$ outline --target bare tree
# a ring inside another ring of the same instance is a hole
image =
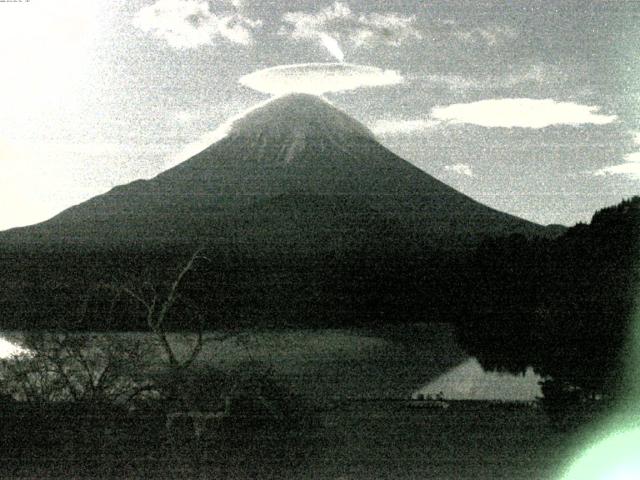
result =
[[[78,333],[60,329],[55,332],[38,332],[25,335],[22,341],[29,354],[0,361],[0,378],[3,390],[17,399],[35,402],[66,401],[109,402],[127,403],[144,394],[157,393],[155,382],[149,375],[149,367],[154,358],[152,345],[142,335],[96,334]],[[139,292],[133,288],[104,285],[98,287],[114,292],[109,309],[109,315],[113,312],[123,292],[145,308],[147,325],[157,340],[171,370],[183,370],[191,366],[203,349],[205,316],[193,305],[189,305],[197,321],[195,326],[196,338],[186,357],[179,355],[168,333],[166,322],[169,313],[178,300],[188,302],[178,293],[184,277],[193,269],[196,260],[207,260],[198,249],[181,269],[164,297],[150,282],[145,282]],[[76,315],[78,328],[82,328],[84,321],[88,318],[89,300],[87,295],[81,304]],[[229,335],[210,337],[214,340],[222,340]]]
[[[148,347],[140,336],[113,334],[81,333],[61,327],[54,332],[29,332],[18,340],[25,349],[23,353],[0,361],[0,386],[4,394],[9,395],[15,399],[35,403],[66,401],[98,403],[127,403],[145,390],[149,383],[144,377],[143,361],[150,356]],[[79,329],[88,318],[89,310],[89,295],[86,295],[73,316]],[[111,299],[110,311],[112,311],[118,299],[117,296]]]
[[[18,356],[0,361],[0,376],[4,392],[17,400],[39,403],[58,401],[67,401],[101,403],[127,403],[145,390],[148,383],[144,378],[142,364],[147,355],[145,345],[141,338],[99,334],[87,334],[64,332],[38,332],[25,335],[22,341],[28,352]]]
[[[193,270],[195,263],[200,260],[209,261],[202,253],[202,248],[198,248],[193,254],[179,272],[177,276],[170,286],[166,295],[162,295],[155,286],[148,282],[143,283],[142,287],[138,290],[127,287],[119,287],[122,291],[142,306],[145,312],[147,326],[155,336],[165,356],[167,362],[170,367],[176,369],[184,369],[190,367],[200,354],[204,344],[205,315],[190,301],[180,294],[180,287],[186,275]],[[186,356],[179,355],[176,345],[171,341],[167,324],[168,315],[179,300],[190,307],[191,313],[196,318],[195,329],[196,339]],[[209,341],[222,341],[232,336],[232,331],[208,336]]]

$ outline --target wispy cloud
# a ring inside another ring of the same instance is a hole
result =
[[[640,180],[640,152],[634,152],[636,153],[629,154],[625,156],[625,162],[620,164],[602,168],[593,173],[598,176],[613,175],[622,175],[635,180]]]
[[[451,74],[428,75],[425,79],[432,85],[443,86],[453,91],[483,90],[490,88],[512,88],[524,84],[531,83],[540,85],[545,84],[545,85],[562,82],[566,80],[566,73],[554,66],[543,63],[539,63],[517,70],[507,73],[503,73],[487,76],[483,78]]]
[[[617,119],[617,115],[606,115],[597,113],[601,107],[583,105],[570,102],[561,102],[550,99],[507,98],[503,99],[490,99],[469,103],[437,107],[432,110],[431,115],[434,119],[457,124],[472,124],[485,127],[522,128],[543,128],[554,125],[571,125],[592,124],[601,125],[611,123]]]
[[[493,47],[497,45],[506,43],[515,39],[518,35],[518,31],[513,27],[506,25],[489,25],[482,27],[478,27],[468,30],[462,30],[454,31],[454,36],[465,43],[472,44],[482,44]]]
[[[620,164],[606,167],[596,170],[593,174],[598,176],[615,175],[621,175],[633,179],[640,180],[640,151],[639,151],[629,153],[624,156],[624,162]],[[636,145],[640,145],[640,132],[631,132],[633,141]]]
[[[346,63],[311,63],[286,65],[260,70],[247,75],[240,79],[241,84],[258,91],[273,95],[280,95],[290,93],[308,93],[320,95],[325,93],[347,91],[365,87],[375,87],[399,84],[404,81],[401,74],[393,70],[383,70],[376,67],[350,64]]]
[[[133,24],[141,30],[167,42],[171,46],[178,49],[194,48],[204,45],[213,45],[219,40],[225,40],[234,43],[245,45],[251,44],[253,40],[253,31],[262,24],[259,20],[253,20],[237,11],[240,4],[237,0],[222,0],[214,3],[202,0],[158,0],[153,4],[142,8],[133,19]],[[220,10],[215,12],[216,7]]]
[[[455,91],[462,91],[482,87],[484,82],[474,78],[465,77],[460,75],[447,74],[445,75],[427,75],[426,80],[432,85],[442,86]]]
[[[321,43],[334,58],[341,62],[345,61],[344,60],[344,53],[336,39],[325,33],[321,33],[319,36]]]
[[[487,83],[494,85],[497,83],[502,87],[512,87],[524,83],[536,83],[538,84],[564,82],[568,77],[567,73],[557,66],[544,63],[538,63],[519,70],[513,71],[504,75],[493,77],[488,79]]]
[[[449,165],[444,166],[444,170],[450,172],[460,175],[471,177],[475,176],[474,175],[472,168],[470,165],[462,163],[455,164]]]
[[[428,119],[417,119],[413,120],[378,120],[374,122],[371,128],[375,135],[400,135],[418,133],[437,126],[440,122]]]
[[[377,44],[397,46],[410,39],[419,39],[423,36],[414,26],[415,18],[390,12],[380,13],[356,14],[347,4],[336,1],[333,5],[312,13],[302,12],[287,12],[282,19],[286,25],[281,30],[281,34],[288,35],[295,39],[318,41],[325,47],[334,58],[341,60],[341,54],[335,55],[338,49],[341,53],[340,43],[348,43],[354,47],[370,47]],[[330,38],[330,44],[326,41]]]
[[[636,163],[640,164],[640,152],[634,152],[628,154],[624,156],[624,160],[627,162]]]

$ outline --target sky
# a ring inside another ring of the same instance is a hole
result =
[[[542,224],[587,222],[594,211],[640,192],[640,1],[529,2],[421,1],[136,0],[35,0],[0,4],[0,230],[42,221],[70,206],[137,178],[148,178],[186,158],[215,137],[227,120],[273,96],[297,90],[321,95],[369,127],[385,146],[430,174],[487,205]]]

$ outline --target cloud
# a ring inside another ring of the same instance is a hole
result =
[[[321,44],[325,47],[330,54],[339,61],[342,62],[344,61],[344,54],[339,44],[336,39],[328,35],[329,34],[321,33],[320,38]]]
[[[624,163],[602,168],[594,172],[594,175],[600,176],[613,175],[622,175],[632,179],[640,180],[640,152],[633,152],[624,156],[625,161]]]
[[[597,176],[620,175],[636,180],[640,180],[640,151],[639,151],[629,153],[624,156],[624,161],[623,163],[602,168],[591,173]],[[633,141],[636,145],[640,145],[640,132],[629,132],[632,135]]]
[[[241,14],[237,10],[240,5],[237,0],[227,1],[221,1],[214,3],[202,0],[158,0],[153,4],[142,8],[133,19],[133,24],[141,30],[165,41],[171,46],[178,49],[194,48],[204,45],[214,45],[218,39],[222,39],[234,43],[245,45],[251,44],[253,40],[252,34],[253,30],[261,25],[260,21],[251,19]],[[219,13],[213,11],[214,6],[223,8]]]
[[[379,13],[357,14],[352,11],[349,6],[341,2],[336,2],[332,5],[314,13],[298,12],[288,12],[284,14],[283,20],[286,25],[281,29],[281,34],[288,35],[294,39],[303,40],[319,41],[327,48],[326,39],[330,38],[337,46],[341,43],[349,43],[354,47],[369,47],[378,44],[397,46],[408,40],[422,38],[420,32],[414,27],[415,17],[403,16],[393,13]],[[333,52],[328,50],[334,57],[340,59]]]
[[[482,44],[493,47],[499,44],[503,44],[513,40],[518,37],[518,31],[513,27],[505,25],[489,25],[491,26],[477,27],[470,30],[458,31],[454,31],[454,36],[464,43],[471,44]]]
[[[194,113],[186,110],[181,110],[176,113],[176,119],[181,123],[188,123],[192,121],[195,117]]]
[[[448,165],[444,166],[444,168],[447,171],[455,173],[459,175],[469,176],[470,177],[474,176],[472,168],[470,165],[461,163],[456,164]]]
[[[477,125],[485,127],[522,128],[542,128],[554,125],[571,125],[592,124],[601,125],[610,123],[616,120],[618,116],[598,114],[599,107],[582,105],[571,102],[559,102],[551,99],[506,98],[504,99],[490,99],[464,104],[454,104],[447,106],[434,108],[431,113],[433,118],[457,124],[464,123]]]
[[[538,63],[521,70],[509,73],[503,76],[493,77],[488,79],[489,85],[497,85],[507,88],[516,86],[523,83],[528,83],[543,84],[565,82],[568,78],[567,73],[557,66],[544,63]]]
[[[557,67],[543,63],[539,63],[507,73],[502,73],[480,77],[470,77],[453,74],[435,74],[426,76],[426,80],[432,85],[445,87],[453,91],[458,91],[479,90],[501,88],[509,89],[524,84],[531,84],[544,85],[555,84],[566,81],[567,77],[566,73]]]
[[[633,153],[626,154],[624,158],[626,162],[636,163],[640,164],[640,152],[633,152]]]
[[[455,91],[462,91],[481,87],[484,83],[477,79],[464,77],[460,75],[427,75],[426,80],[431,84],[440,86],[440,85]]]
[[[365,87],[374,87],[400,84],[405,80],[397,71],[380,69],[376,67],[342,63],[310,63],[279,66],[257,71],[239,78],[241,84],[257,91],[273,95],[281,95],[289,93],[309,93],[319,95],[326,93],[347,91]]]
[[[432,128],[440,123],[440,122],[428,119],[418,119],[416,120],[379,120],[374,123],[371,128],[375,135],[397,135],[417,133]]]
[[[383,14],[377,13],[373,13],[369,15],[359,15],[358,20],[359,25],[355,30],[355,35],[353,38],[357,46],[369,45],[378,42],[394,46],[399,46],[405,41],[413,39],[422,39],[421,33],[412,26],[415,21],[415,17],[401,16],[394,13],[389,13]]]

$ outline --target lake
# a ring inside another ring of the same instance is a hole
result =
[[[456,342],[452,326],[447,324],[429,324],[408,327],[409,332],[334,329],[245,332],[240,337],[221,342],[215,340],[216,333],[205,334],[205,344],[194,366],[211,366],[224,370],[234,369],[246,362],[256,362],[272,367],[276,375],[291,386],[293,391],[312,398],[407,398],[418,395],[435,396],[440,393],[448,399],[498,400],[505,401],[532,401],[541,395],[538,376],[530,370],[523,376],[484,371],[476,360],[466,355]],[[7,332],[0,337],[0,359],[26,352],[20,344],[21,333]],[[88,336],[96,341],[111,337],[138,338],[152,346],[150,354],[160,356],[162,351],[154,344],[154,335],[142,333],[93,333]],[[195,335],[170,334],[169,338],[179,355],[186,356],[195,341]]]

